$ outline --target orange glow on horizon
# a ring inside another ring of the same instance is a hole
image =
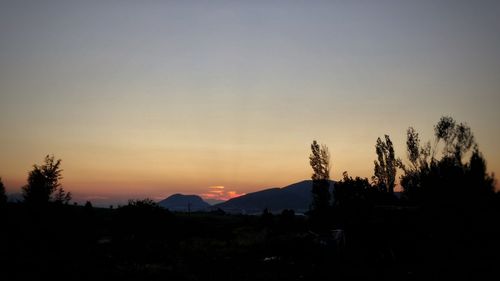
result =
[[[229,191],[223,190],[226,188],[223,186],[210,186],[208,191],[209,192],[200,194],[200,196],[204,199],[209,199],[220,200],[224,201],[237,197],[244,195],[246,194],[244,193],[237,193],[239,192],[233,190]]]

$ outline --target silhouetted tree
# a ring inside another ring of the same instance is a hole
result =
[[[60,181],[62,178],[62,171],[60,167],[61,163],[61,159],[55,160],[53,156],[46,155],[43,165],[33,165],[33,170],[29,172],[28,180],[28,184],[22,188],[23,196],[26,203],[36,205],[42,205],[47,203],[51,200],[55,200],[59,199],[63,200],[70,199],[71,195],[65,193],[61,186]],[[57,190],[57,195],[54,199],[52,196]]]
[[[58,188],[56,193],[54,197],[54,202],[61,204],[68,204],[70,200],[71,202],[72,196],[70,192],[65,192],[63,188],[62,187]]]
[[[362,178],[358,177],[354,178],[350,177],[347,172],[344,172],[342,180],[335,183],[334,194],[333,216],[334,222],[342,227],[346,227],[349,225],[358,224],[362,221],[365,221],[371,207],[372,207],[375,193],[380,193],[377,188],[373,187],[367,178]]]
[[[411,170],[415,171],[429,166],[429,163],[431,151],[431,145],[428,141],[425,146],[420,146],[420,140],[419,135],[413,127],[409,127],[407,131],[407,142],[406,140],[407,148],[407,157],[411,164]]]
[[[84,204],[84,208],[88,209],[92,209],[93,207],[91,202],[90,201],[86,201],[85,206]]]
[[[396,169],[398,165],[398,161],[395,157],[395,153],[394,151],[393,144],[388,135],[385,135],[385,141],[383,141],[379,138],[377,138],[376,146],[375,146],[378,159],[374,161],[374,176],[373,178],[376,185],[382,190],[387,190],[391,194],[393,194],[395,185],[396,173]]]
[[[432,204],[440,204],[447,202],[459,205],[468,204],[474,200],[492,195],[494,188],[494,176],[487,173],[485,160],[479,150],[470,127],[463,123],[458,124],[452,117],[442,117],[434,128],[435,138],[434,147],[431,152],[430,142],[422,148],[417,134],[413,128],[409,128],[407,132],[407,149],[408,165],[401,164],[404,174],[401,178],[401,183],[408,198],[417,202],[435,202]],[[470,159],[464,163],[464,157],[470,153]],[[438,153],[442,155],[440,159],[435,158]]]
[[[2,181],[2,179],[0,176],[0,206],[3,205],[5,205],[7,201],[7,198],[5,189],[4,185]]]
[[[330,181],[330,156],[329,151],[326,145],[319,145],[315,139],[311,145],[311,153],[309,157],[310,163],[313,170],[312,179],[313,180],[312,191],[313,196],[312,209],[313,213],[324,214],[328,211],[330,204],[330,195],[329,191]]]
[[[411,127],[408,131],[407,138],[408,162],[403,166],[404,173],[401,178],[401,184],[409,200],[418,206],[421,225],[433,232],[429,242],[450,252],[449,256],[456,260],[466,260],[472,257],[478,258],[482,264],[480,251],[489,252],[485,247],[478,251],[478,241],[482,241],[494,236],[498,233],[498,225],[492,222],[498,220],[499,209],[494,189],[495,184],[494,175],[487,173],[486,162],[476,143],[471,129],[465,123],[458,123],[450,117],[442,117],[434,128],[434,144],[431,151],[430,145],[420,146],[417,133]]]
[[[477,195],[482,196],[491,196],[494,192],[494,188],[496,184],[494,174],[487,174],[487,168],[486,161],[476,145],[470,158],[469,163],[466,164],[466,168],[468,172],[469,185],[476,186],[474,190]]]
[[[86,218],[90,220],[91,218],[92,220],[95,214],[95,211],[93,207],[91,202],[87,200],[83,207],[83,212]]]
[[[454,119],[448,116],[442,117],[434,128],[435,132],[436,142],[436,146],[441,140],[444,144],[443,152],[443,156],[449,158],[454,159],[457,163],[461,163],[463,155],[468,152],[475,144],[474,137],[470,128],[467,124],[463,123],[457,124]]]
[[[127,205],[118,207],[116,210],[117,214],[117,218],[116,222],[118,227],[117,231],[120,235],[124,234],[131,239],[147,239],[164,235],[164,231],[167,231],[163,227],[166,221],[171,215],[169,211],[163,208],[151,199],[147,198],[140,200],[129,200]]]
[[[418,195],[418,190],[420,190],[422,181],[421,176],[422,171],[429,171],[431,164],[431,145],[428,141],[425,146],[421,146],[418,132],[413,127],[409,127],[407,131],[407,139],[406,143],[407,147],[407,156],[409,163],[408,165],[403,164],[402,161],[399,161],[399,167],[404,171],[404,175],[401,178],[401,184],[404,188],[404,192],[407,198],[415,199]]]
[[[362,178],[358,177],[354,178],[350,177],[346,171],[343,174],[343,180],[336,182],[334,192],[334,206],[342,208],[354,205],[358,205],[362,201],[367,199],[371,196],[368,192],[374,189],[370,184],[367,178]]]

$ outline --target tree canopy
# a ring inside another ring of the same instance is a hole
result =
[[[23,196],[26,203],[36,205],[43,205],[51,201],[66,203],[71,200],[71,194],[65,192],[61,185],[60,181],[62,178],[61,159],[55,159],[53,155],[47,155],[44,159],[44,163],[41,165],[34,164],[33,169],[29,172],[28,179],[28,184],[22,188]]]
[[[384,135],[386,136],[383,142],[380,138],[377,138],[376,146],[375,146],[378,159],[374,161],[374,175],[373,179],[377,186],[382,190],[387,190],[391,195],[394,191],[396,177],[397,159],[396,160],[393,144],[388,135]]]
[[[487,174],[486,162],[481,152],[470,127],[464,123],[458,123],[451,117],[443,116],[434,127],[434,145],[431,149],[430,142],[421,147],[418,134],[414,128],[410,127],[407,132],[407,152],[408,164],[399,164],[405,173],[401,178],[401,184],[407,197],[415,202],[446,202],[458,204],[470,203],[475,200],[493,194],[495,182],[494,175]]]
[[[3,183],[1,176],[0,178],[0,205],[4,205],[7,201],[7,198],[4,184]]]
[[[313,196],[312,211],[319,213],[326,213],[330,206],[330,192],[329,188],[330,184],[330,154],[327,145],[320,145],[315,139],[311,145],[311,153],[309,157],[310,163],[313,170],[312,178],[313,182],[312,190]]]

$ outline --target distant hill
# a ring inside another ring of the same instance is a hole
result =
[[[249,214],[256,213],[261,213],[266,208],[270,211],[276,213],[280,212],[285,209],[292,209],[299,213],[303,213],[307,211],[312,201],[312,196],[311,192],[312,186],[312,180],[307,180],[292,184],[282,188],[271,188],[251,193],[231,199],[225,202],[212,206],[212,208],[219,208],[229,213],[245,213]],[[331,189],[333,189],[334,182],[331,180]]]
[[[209,204],[212,205],[220,204],[221,203],[226,202],[226,200],[210,199],[208,199],[204,198],[203,200]]]
[[[163,200],[157,203],[161,206],[172,211],[178,211],[182,212],[193,211],[199,211],[207,209],[210,205],[204,201],[200,196],[196,195],[192,195],[174,194]]]

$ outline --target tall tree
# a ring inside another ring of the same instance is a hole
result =
[[[54,198],[54,202],[61,204],[68,204],[70,200],[71,202],[72,197],[71,192],[65,192],[63,188],[61,187],[59,187],[55,193]]]
[[[486,161],[483,155],[479,150],[478,145],[475,145],[471,156],[469,162],[465,165],[468,178],[468,185],[474,188],[473,193],[478,196],[484,197],[485,196],[490,196],[494,193],[496,182],[494,174],[487,174],[487,168]]]
[[[408,165],[401,165],[405,174],[401,178],[401,184],[407,196],[414,201],[433,201],[437,204],[444,202],[455,202],[462,205],[466,201],[480,200],[493,194],[495,183],[494,175],[487,174],[486,162],[475,141],[471,128],[464,123],[458,123],[451,117],[443,116],[434,127],[435,142],[432,151],[429,141],[426,146],[420,147],[418,135],[412,127],[408,128],[407,137]]]
[[[313,197],[312,210],[315,212],[324,214],[328,209],[330,205],[330,195],[329,191],[330,181],[330,154],[327,146],[318,144],[318,143],[315,139],[311,145],[311,153],[309,157],[310,164],[313,170],[312,178],[313,182],[312,191]]]
[[[7,198],[5,189],[4,185],[2,181],[2,179],[0,176],[0,205],[4,205],[7,201]]]
[[[21,189],[26,203],[36,205],[43,205],[54,199],[64,199],[67,195],[62,188],[60,181],[62,178],[61,159],[55,160],[53,155],[47,155],[44,160],[44,164],[40,165],[33,165],[33,170],[30,171],[28,177],[28,184]],[[57,198],[52,198],[52,196],[57,190]],[[69,194],[66,198],[70,198]]]
[[[335,187],[334,193],[335,199],[335,203],[336,207],[345,208],[351,208],[356,206],[360,202],[366,200],[372,188],[367,178],[363,178],[357,177],[353,179],[353,178],[349,176],[347,171],[343,171],[343,180],[336,182]]]
[[[391,141],[389,136],[385,134],[385,141],[383,141],[379,138],[377,138],[376,146],[375,146],[378,159],[374,161],[374,176],[373,178],[375,182],[381,189],[386,190],[392,194],[394,191],[396,175],[396,170],[399,161],[395,158],[395,154],[392,141]]]
[[[421,188],[422,182],[421,171],[429,170],[431,163],[431,145],[428,141],[425,146],[421,146],[419,134],[413,127],[409,127],[407,131],[407,139],[406,143],[407,147],[407,156],[409,164],[406,165],[399,161],[399,167],[403,170],[404,174],[401,178],[401,184],[404,188],[404,192],[408,198],[416,198],[418,192]]]
[[[474,138],[471,128],[467,124],[463,123],[457,124],[455,120],[451,117],[447,116],[443,116],[434,128],[435,132],[436,141],[436,145],[442,141],[444,143],[443,154],[444,157],[450,158],[455,160],[457,164],[461,164],[463,156],[473,148],[476,144]]]

